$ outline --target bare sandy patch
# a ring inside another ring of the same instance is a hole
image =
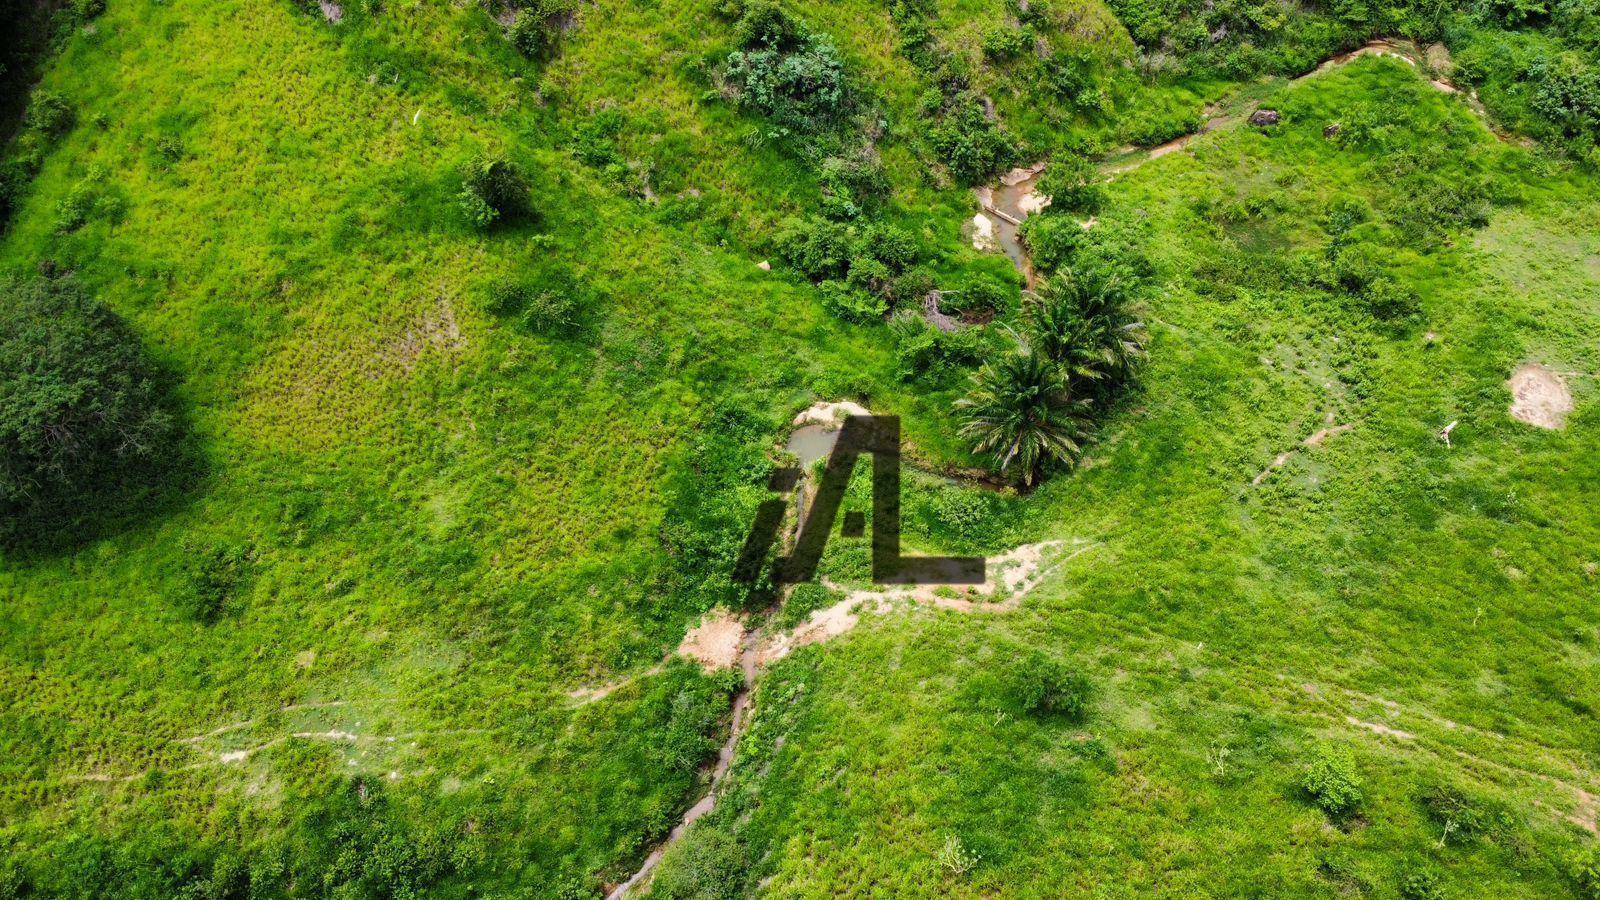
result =
[[[1564,428],[1566,417],[1573,410],[1573,402],[1569,389],[1560,375],[1537,363],[1527,363],[1516,369],[1506,384],[1513,395],[1509,413],[1513,419],[1547,430],[1556,430]]]
[[[971,232],[971,240],[973,248],[982,252],[992,252],[999,249],[999,245],[995,233],[995,225],[993,220],[982,211],[974,215],[969,224]]]
[[[836,604],[812,611],[806,620],[789,631],[773,635],[762,641],[757,654],[756,664],[764,667],[785,657],[795,650],[811,644],[824,642],[853,630],[859,623],[860,619],[857,611],[862,601],[856,597],[847,597]],[[879,612],[887,611],[887,603],[878,607]]]
[[[432,351],[457,351],[463,346],[461,331],[452,305],[447,298],[440,297],[432,310],[422,315],[407,326],[404,332],[391,340],[382,348],[381,355],[385,362],[406,372],[411,372],[425,353]]]
[[[1051,197],[1030,190],[1018,197],[1017,204],[1018,209],[1026,215],[1033,215],[1048,207],[1051,203]]]
[[[744,635],[744,625],[739,616],[724,608],[718,607],[702,618],[700,624],[686,634],[676,651],[681,655],[696,660],[709,671],[731,668],[738,662],[741,642]]]
[[[1411,740],[1415,738],[1414,734],[1387,725],[1379,722],[1371,722],[1360,720],[1352,716],[1346,717],[1348,723],[1382,736],[1405,740]]]
[[[799,413],[790,424],[797,427],[812,424],[837,427],[841,426],[846,415],[867,416],[872,415],[863,405],[849,401],[840,401],[836,402],[818,402]]]
[[[1000,177],[1000,183],[1008,187],[1013,187],[1036,177],[1044,171],[1046,163],[1042,161],[1029,166],[1014,168]]]
[[[896,601],[907,601],[960,611],[1011,611],[1058,565],[1097,545],[1086,543],[1070,554],[1062,555],[1073,542],[1053,540],[1020,546],[987,560],[987,578],[981,585],[932,583],[904,586],[889,586],[861,589],[849,592],[847,597],[859,603],[891,604]]]
[[[861,611],[869,609],[878,614],[888,613],[898,604],[916,604],[962,612],[1011,612],[1019,607],[1023,599],[1060,565],[1099,545],[1084,541],[1053,540],[1020,546],[988,560],[986,581],[981,584],[932,584],[872,587],[848,591],[843,601],[812,612],[808,619],[789,631],[768,637],[759,648],[756,661],[763,666],[778,661],[800,647],[826,641],[850,631],[859,624]]]

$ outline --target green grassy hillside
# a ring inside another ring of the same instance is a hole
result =
[[[102,14],[74,7],[6,161],[0,271],[72,277],[123,318],[175,386],[193,471],[138,507],[0,555],[0,896],[595,896],[627,877],[702,792],[739,678],[668,657],[703,612],[743,596],[727,578],[792,415],[815,400],[855,399],[899,416],[922,469],[974,467],[951,404],[1016,324],[1021,280],[1003,256],[975,251],[962,230],[977,201],[945,146],[965,97],[988,98],[1007,151],[992,167],[1099,155],[1188,133],[1220,106],[1259,102],[1283,113],[1275,129],[1231,125],[1109,180],[1093,228],[1069,240],[1071,259],[1111,253],[1135,274],[1150,362],[1103,422],[1084,464],[1022,494],[918,475],[907,482],[907,539],[915,550],[996,553],[1026,540],[1079,539],[1090,545],[1008,615],[897,608],[767,669],[717,809],[669,850],[655,896],[1593,896],[1597,748],[1596,471],[1600,191],[1583,159],[1586,69],[1551,76],[1531,54],[1588,66],[1586,33],[1546,14],[1523,23],[1469,11],[1246,15],[1229,4],[805,2],[787,8],[838,47],[847,97],[837,118],[807,134],[754,111],[727,87],[739,11],[699,0],[580,5],[543,61],[518,55],[491,9],[426,2],[349,4],[333,24],[315,4],[113,0]],[[989,285],[1005,299],[997,323],[945,340],[837,309],[835,294],[804,276],[782,234],[835,198],[828,158],[878,160],[887,192],[853,227],[913,247],[912,276],[949,290]],[[1434,89],[1414,64],[1373,57],[1291,84],[1325,54],[1398,32],[1450,45],[1498,127],[1542,142],[1498,138],[1464,96]],[[526,172],[532,215],[481,231],[461,215],[462,170],[488,156]],[[1508,418],[1507,376],[1529,360],[1566,374],[1576,405],[1563,431],[1540,431]],[[1017,696],[1036,668],[1070,665],[1092,688],[1082,717],[1039,715]],[[494,299],[508,283],[571,301],[570,324],[507,315]],[[1362,801],[1331,817],[1305,788],[1319,759],[1350,775]],[[840,583],[864,579],[865,539],[837,538],[823,570]]]

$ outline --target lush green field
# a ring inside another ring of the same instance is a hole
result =
[[[198,470],[143,508],[0,559],[0,896],[591,896],[626,877],[701,791],[737,679],[664,658],[705,610],[738,597],[726,579],[790,416],[813,401],[851,398],[904,417],[913,455],[928,467],[972,466],[950,408],[972,366],[958,361],[911,378],[891,326],[842,322],[778,251],[784,220],[820,206],[819,155],[725,97],[717,67],[736,43],[731,17],[705,0],[586,4],[549,62],[522,60],[486,9],[426,2],[350,5],[338,25],[289,2],[117,1],[69,35],[42,78],[75,112],[58,134],[24,133],[7,152],[32,167],[0,246],[6,274],[68,271],[129,322],[175,381]],[[669,896],[1281,896],[1366,894],[1539,897],[1595,890],[1570,861],[1594,842],[1600,659],[1595,375],[1600,362],[1600,190],[1570,151],[1589,125],[1553,122],[1496,47],[1582,46],[1579,31],[1515,30],[1465,17],[1439,30],[1467,61],[1496,122],[1540,137],[1543,149],[1496,138],[1469,106],[1394,59],[1368,58],[1298,83],[1248,78],[1238,67],[1293,73],[1396,22],[1291,18],[1239,58],[1139,72],[1131,3],[1055,2],[1029,26],[1106,93],[1096,108],[1052,90],[1036,59],[986,60],[983,36],[1015,13],[998,0],[939,2],[929,19],[1016,140],[1015,162],[1173,136],[1196,125],[1208,103],[1250,96],[1284,113],[1278,128],[1229,127],[1113,180],[1087,243],[1132,259],[1152,340],[1138,387],[1113,409],[1081,470],[1006,497],[918,476],[907,485],[908,539],[916,549],[993,552],[1046,537],[1093,542],[1010,615],[898,609],[765,672],[719,807],[668,854],[654,893]],[[940,287],[997,284],[1014,304],[1019,281],[1003,257],[975,252],[960,232],[975,203],[923,140],[931,75],[904,50],[905,9],[816,0],[792,11],[837,42],[856,106],[847,126],[872,131],[892,193],[880,220],[906,231]],[[461,220],[461,168],[478,154],[502,154],[528,172],[534,217],[483,233]],[[1508,418],[1507,375],[1528,360],[1568,374],[1577,405],[1564,431],[1539,431]],[[581,302],[574,327],[548,334],[495,315],[485,300],[503,279],[562,285]],[[1077,667],[1094,687],[1088,714],[1074,720],[1029,712],[1016,696],[1037,655]],[[1325,754],[1348,757],[1364,798],[1351,816],[1330,819],[1305,792],[1303,772]],[[860,577],[863,544],[838,538],[824,568],[834,578]],[[221,601],[214,621],[187,614],[201,591]]]

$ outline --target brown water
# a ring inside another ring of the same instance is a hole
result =
[[[978,189],[978,197],[984,212],[994,222],[996,243],[1023,276],[1028,288],[1034,287],[1035,277],[1031,262],[1021,239],[1020,224],[1030,215],[1024,208],[1024,200],[1034,193],[1034,189],[1043,170],[1043,163],[1028,168],[1012,170],[996,184]]]
[[[796,457],[802,470],[809,470],[813,463],[828,456],[834,447],[839,432],[833,425],[807,424],[795,429],[791,434],[785,448],[787,452]]]

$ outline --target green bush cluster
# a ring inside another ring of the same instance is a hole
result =
[[[1052,159],[1038,181],[1037,191],[1051,199],[1051,204],[1045,210],[1046,214],[1077,213],[1091,214],[1099,210],[1105,198],[1105,181],[1094,162],[1084,155],[1068,153]]]
[[[920,312],[906,309],[891,319],[891,332],[895,341],[896,375],[901,381],[922,382],[935,385],[948,381],[953,376],[964,373],[981,360],[989,342],[983,329],[967,328],[946,332],[927,323]]]
[[[1398,892],[1401,900],[1444,900],[1445,894],[1438,872],[1430,868],[1415,868],[1404,873],[1399,881]]]
[[[836,155],[824,160],[819,170],[819,182],[823,193],[822,211],[825,216],[839,220],[853,219],[878,213],[889,197],[891,185],[876,152],[864,149],[853,153]]]
[[[1344,821],[1356,812],[1363,801],[1360,779],[1350,755],[1325,746],[1317,749],[1311,762],[1302,775],[1301,787],[1316,805],[1334,821]]]
[[[769,118],[783,128],[803,135],[824,131],[841,122],[849,101],[843,61],[830,37],[814,33],[771,0],[749,0],[726,10],[738,17],[734,28],[740,47],[729,54],[722,67],[722,78],[735,91],[740,105]]]
[[[41,135],[56,137],[71,129],[75,121],[75,111],[66,98],[58,92],[39,88],[33,94],[25,116],[25,122],[28,128]]]
[[[981,46],[984,57],[991,62],[1002,63],[1010,61],[1022,56],[1031,50],[1036,39],[1032,28],[1026,25],[1014,26],[1007,24],[997,24],[985,30],[982,37]]]
[[[226,544],[206,545],[187,540],[184,544],[184,588],[176,598],[181,612],[190,620],[210,624],[225,613],[249,575],[250,566],[254,557],[253,548],[248,545]]]
[[[1072,721],[1081,721],[1088,715],[1093,699],[1093,686],[1086,676],[1073,668],[1039,651],[1034,651],[1023,656],[1014,673],[1014,682],[1019,702],[1026,711],[1041,715],[1057,715]]]
[[[1502,803],[1464,788],[1452,784],[1438,783],[1425,788],[1417,798],[1430,820],[1443,831],[1443,843],[1465,842],[1507,834],[1515,827],[1515,817]]]
[[[1600,845],[1592,844],[1570,851],[1567,855],[1567,874],[1576,893],[1584,900],[1600,900]]]
[[[957,181],[967,185],[981,182],[1013,163],[1018,155],[1015,144],[986,106],[983,97],[973,89],[970,68],[965,60],[942,45],[929,26],[937,14],[928,3],[917,0],[895,0],[890,9],[901,36],[900,49],[933,85],[920,100],[921,114],[932,123],[923,133],[927,146]]]
[[[529,187],[525,175],[516,164],[502,157],[483,156],[475,159],[467,166],[462,178],[462,187],[457,196],[458,204],[469,224],[480,230],[487,230],[498,224],[514,223],[528,218],[532,213]]]
[[[123,321],[71,279],[0,281],[0,543],[17,543],[50,534],[66,534],[114,506],[125,493],[139,494],[160,482],[178,455],[179,427],[160,386],[161,379],[134,334]]]
[[[1289,75],[1306,71],[1326,56],[1374,35],[1394,35],[1432,41],[1441,35],[1455,4],[1410,0],[1388,3],[1371,0],[1341,0],[1337,3],[1307,7],[1291,7],[1267,0],[1172,0],[1156,4],[1135,0],[1109,0],[1111,8],[1146,54],[1159,54],[1175,74],[1214,74],[1234,78],[1253,78],[1262,73]]]
[[[577,7],[575,0],[519,0],[518,7],[508,33],[508,38],[517,51],[529,60],[544,61],[555,55],[565,23],[575,14]]]
[[[531,279],[502,279],[491,284],[486,292],[484,309],[498,318],[514,321],[532,333],[550,336],[569,334],[579,326],[590,304],[590,290],[581,280],[564,271],[550,271]]]
[[[76,112],[70,101],[60,92],[38,88],[31,93],[23,117],[23,128],[0,158],[0,227],[4,226],[19,204],[29,185],[38,171],[45,152],[76,124]],[[67,221],[75,221],[80,225],[87,220],[93,202],[80,199],[76,204],[84,208],[82,213],[63,217]]]
[[[932,279],[918,267],[924,253],[919,241],[908,232],[884,223],[859,224],[835,222],[821,217],[788,219],[777,236],[778,251],[791,266],[819,285],[826,307],[848,321],[866,322],[879,319],[897,304],[918,299],[932,289]]]
[[[928,140],[940,159],[961,184],[975,184],[991,178],[1016,161],[1018,152],[1012,140],[989,113],[980,96],[968,89],[945,95],[935,95],[925,102],[924,110],[936,120],[928,132]]]

